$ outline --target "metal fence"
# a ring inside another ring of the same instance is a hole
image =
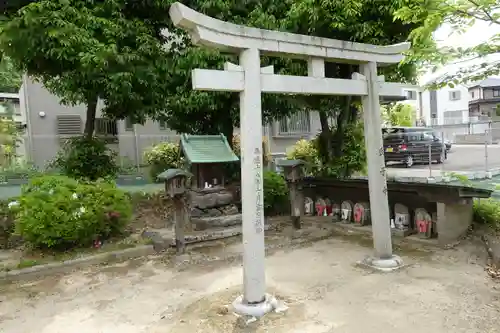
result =
[[[439,133],[443,133],[444,138],[454,143],[463,144],[472,144],[476,143],[479,144],[484,143],[486,137],[491,137],[493,142],[500,140],[500,122],[496,121],[477,121],[479,122],[474,122],[458,124],[436,125],[430,126]]]
[[[125,132],[119,134],[112,140],[107,140],[108,146],[117,153],[120,164],[125,167],[140,167],[144,162],[144,152],[148,149],[157,144],[163,142],[179,142],[179,135],[147,134]],[[63,135],[26,135],[22,135],[18,150],[18,155],[40,167],[44,166],[55,157],[61,146],[71,136]]]
[[[140,169],[144,164],[144,152],[156,144],[163,142],[179,142],[179,136],[174,133],[156,134],[152,134],[136,133],[128,131],[117,133],[116,140],[111,140],[108,145],[118,154],[120,165],[125,168],[133,168]],[[500,121],[493,122],[483,121],[460,124],[436,125],[432,127],[439,135],[456,144],[461,144],[466,143],[471,144],[500,143]],[[21,141],[18,148],[18,154],[22,159],[34,163],[37,167],[42,167],[46,166],[48,162],[54,158],[59,150],[61,145],[68,136],[55,134],[49,135],[40,135],[32,134],[31,136],[26,133],[21,137]],[[278,156],[281,151],[280,149],[274,151],[271,149],[270,153],[277,156],[272,156],[277,160],[284,156]],[[277,167],[273,165],[270,167]]]

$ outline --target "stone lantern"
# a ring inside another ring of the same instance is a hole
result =
[[[278,166],[282,167],[284,172],[285,178],[288,182],[295,182],[299,181],[303,178],[304,174],[302,166],[303,166],[304,162],[300,160],[282,160],[278,162]]]
[[[184,227],[187,223],[189,218],[187,214],[186,200],[186,196],[188,188],[187,183],[188,183],[188,179],[191,175],[190,173],[180,169],[168,169],[157,176],[158,179],[165,182],[165,192],[172,198],[174,206],[175,226],[175,241],[177,253],[181,254],[185,252],[185,246]]]
[[[301,222],[300,220],[304,210],[304,201],[303,194],[299,185],[304,175],[303,168],[304,162],[300,160],[282,160],[278,162],[278,166],[283,168],[284,173],[288,186],[290,194],[291,212],[291,217],[293,226],[297,229],[301,229]]]

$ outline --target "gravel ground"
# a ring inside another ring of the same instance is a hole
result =
[[[158,260],[138,260],[107,267],[97,267],[63,276],[47,278],[32,282],[0,287],[0,332],[11,333],[57,333],[61,332],[102,333],[195,333],[237,332],[312,333],[343,332],[347,333],[414,332],[460,332],[475,333],[500,332],[499,315],[500,285],[489,279],[482,268],[484,254],[473,246],[436,253],[413,251],[402,251],[403,258],[410,266],[400,271],[387,274],[376,273],[357,267],[354,263],[370,253],[369,243],[348,241],[344,238],[332,238],[303,247],[283,249],[267,258],[267,282],[269,291],[286,303],[289,308],[284,314],[271,314],[260,321],[246,326],[226,307],[241,290],[242,270],[239,262],[202,261],[195,265],[176,265]],[[237,244],[204,252],[209,257],[223,252],[238,250],[241,246]]]

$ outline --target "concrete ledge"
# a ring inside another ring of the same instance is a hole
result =
[[[4,272],[0,272],[0,282],[9,282],[35,278],[51,274],[66,273],[72,270],[105,263],[114,262],[119,262],[140,257],[156,254],[152,245],[142,245],[136,247],[93,255],[61,262],[57,262],[34,266],[26,268],[8,271]]]
[[[457,179],[451,175],[455,174],[463,176],[470,180],[477,180],[490,179],[493,177],[500,175],[500,168],[491,168],[488,172],[484,171],[445,171],[441,172],[438,170],[432,170],[436,173],[441,173],[435,176],[429,177],[415,177],[393,176],[388,176],[387,179],[393,181],[397,182],[416,183],[426,183],[430,184],[443,183],[447,183],[457,181]],[[365,179],[360,177],[352,177],[358,179]]]
[[[225,239],[242,235],[242,226],[233,226],[220,229],[198,231],[184,236],[186,245],[217,240]],[[153,244],[154,251],[158,253],[165,251],[168,249],[176,246],[175,239],[175,234],[174,234],[168,230],[155,230],[143,232],[142,237],[151,240]],[[265,232],[270,229],[270,225],[266,223],[264,227]]]
[[[0,273],[0,283],[27,280],[54,274],[67,273],[74,270],[100,264],[125,261],[131,259],[149,256],[156,254],[152,245],[143,245],[138,247],[115,251],[57,263],[53,263]],[[342,235],[356,234],[367,236],[367,239],[371,238],[371,231],[370,226],[364,227],[360,227],[352,224],[330,223],[323,227],[322,223],[308,222],[304,229],[294,230],[291,235],[282,234],[283,238],[279,241],[266,243],[266,255],[269,255],[288,246],[306,246],[313,242],[319,241]],[[242,252],[233,252],[207,259],[205,255],[197,261],[196,251],[190,254],[195,255],[189,260],[185,260],[178,264],[179,266],[197,264],[198,262],[213,261],[242,260]],[[393,241],[406,246],[416,244],[434,248],[437,248],[437,241],[433,240],[414,238],[414,236],[404,238],[400,237],[394,237]],[[282,222],[283,217],[271,218],[277,222]],[[313,221],[309,217],[307,220]]]

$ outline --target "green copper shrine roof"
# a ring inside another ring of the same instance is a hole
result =
[[[186,158],[190,164],[197,163],[211,163],[234,162],[239,161],[239,159],[234,153],[230,147],[225,136],[221,134],[219,135],[195,135],[181,134],[181,148]]]

